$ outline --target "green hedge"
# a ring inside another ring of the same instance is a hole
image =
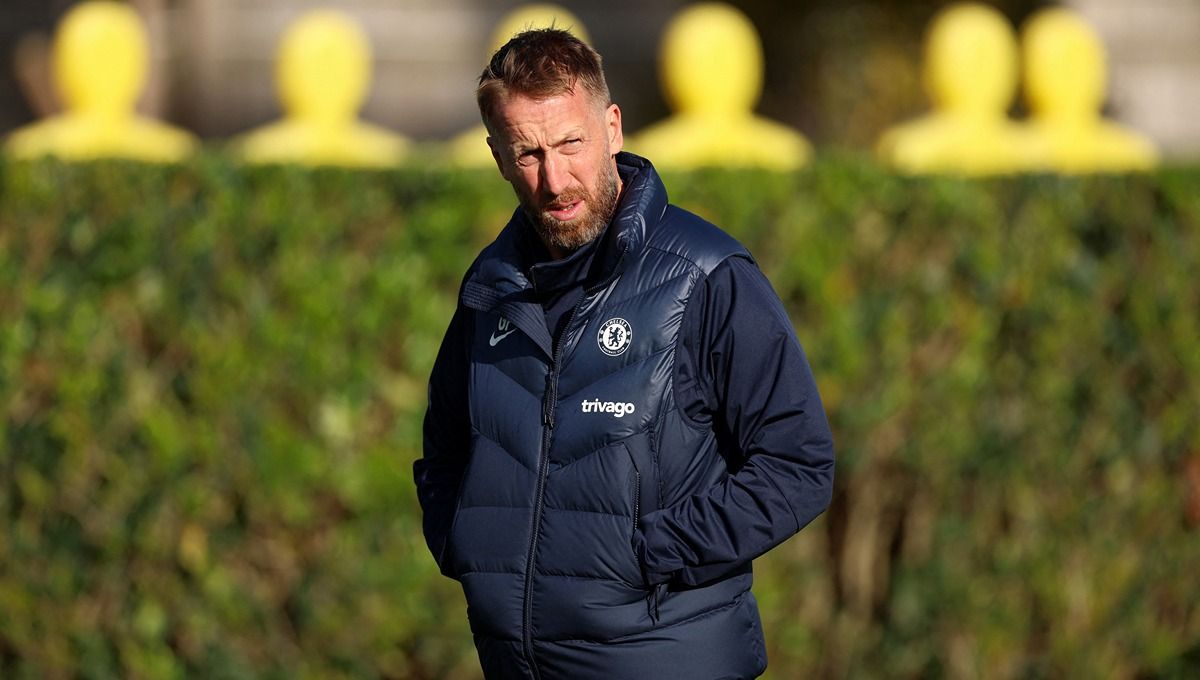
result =
[[[0,678],[476,678],[478,674],[458,587],[438,575],[423,545],[409,466],[419,452],[424,385],[463,270],[512,211],[512,193],[495,175],[413,167],[385,173],[240,167],[212,154],[172,169],[120,164],[0,163]],[[832,511],[756,565],[773,678],[878,678],[1196,677],[1200,662],[1200,171],[1179,168],[1134,178],[903,179],[856,158],[828,158],[796,175],[713,171],[667,177],[675,201],[726,227],[751,247],[788,306],[817,375],[839,446],[837,488]]]

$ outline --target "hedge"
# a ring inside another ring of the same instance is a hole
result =
[[[470,173],[417,164],[383,173],[243,167],[213,152],[179,167],[0,161],[0,678],[478,678],[460,590],[437,572],[424,547],[410,471],[419,453],[425,382],[466,264],[508,218],[514,197],[494,172]],[[755,565],[773,678],[1185,678],[1200,675],[1200,172],[1178,167],[1147,176],[1070,179],[1043,175],[988,181],[901,178],[856,157],[828,157],[796,175],[712,170],[667,177],[675,201],[727,228],[753,251],[788,307],[819,381],[838,448],[837,488],[831,511]]]

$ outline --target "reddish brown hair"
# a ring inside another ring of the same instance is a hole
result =
[[[518,94],[535,99],[543,99],[571,92],[578,83],[600,105],[607,106],[611,101],[599,54],[593,49],[566,30],[553,28],[527,30],[516,35],[496,52],[480,76],[476,93],[477,101],[484,123],[490,128],[491,117],[499,101],[508,94]]]

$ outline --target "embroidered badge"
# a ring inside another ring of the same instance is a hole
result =
[[[632,331],[630,324],[624,318],[612,318],[601,325],[597,339],[600,349],[609,356],[617,356],[626,351],[631,341]]]

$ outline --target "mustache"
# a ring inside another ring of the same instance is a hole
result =
[[[573,189],[557,195],[551,199],[542,201],[543,212],[568,206],[579,201],[588,199],[589,197],[586,191],[579,189]]]

